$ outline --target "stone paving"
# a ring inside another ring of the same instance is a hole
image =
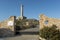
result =
[[[38,35],[20,35],[22,36],[12,37],[8,38],[4,38],[4,40],[38,40]]]

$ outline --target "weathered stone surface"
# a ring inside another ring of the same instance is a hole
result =
[[[48,17],[42,14],[41,13],[39,22],[40,28],[40,29],[44,28],[46,26],[47,27],[48,26],[49,27],[53,25],[54,25],[58,26],[56,27],[60,29],[60,20],[59,19],[51,18]]]
[[[13,36],[15,33],[15,27],[16,17],[14,16],[9,17],[8,19],[1,22],[0,23],[0,37],[11,36]],[[9,26],[8,24],[9,22]]]

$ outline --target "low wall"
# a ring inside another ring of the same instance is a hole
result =
[[[53,25],[54,25],[58,26],[56,27],[60,29],[60,20],[59,19],[51,18],[48,17],[42,14],[40,15],[39,26],[40,24],[40,29],[44,28],[44,26],[48,26],[49,27]]]
[[[1,37],[12,36],[15,34],[15,30],[16,22],[16,17],[14,16],[10,16],[8,19],[1,22],[0,23],[0,35]]]

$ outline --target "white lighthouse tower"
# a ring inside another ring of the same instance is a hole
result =
[[[21,17],[23,17],[23,5],[21,3]]]
[[[23,14],[23,5],[21,3],[21,9],[20,13],[21,11],[20,16],[21,21],[22,19],[26,19],[26,18]]]

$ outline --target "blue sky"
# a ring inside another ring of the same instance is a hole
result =
[[[24,6],[24,16],[26,16],[28,18],[32,18],[39,19],[39,15],[42,13],[49,17],[58,18],[60,18],[60,0],[0,0],[0,20],[4,20],[8,18],[10,17],[8,16],[20,16],[20,5],[23,4]]]

